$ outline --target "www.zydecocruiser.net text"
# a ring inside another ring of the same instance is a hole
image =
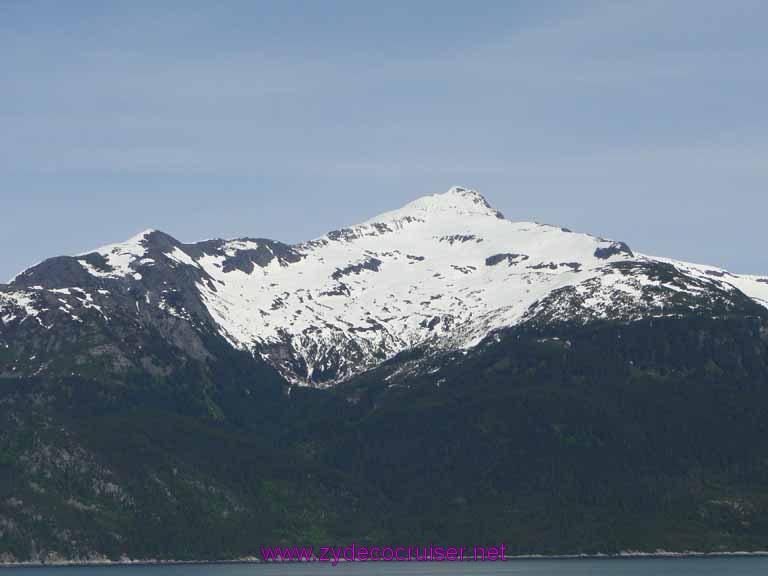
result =
[[[346,547],[261,547],[262,559],[269,562],[326,562],[335,566],[340,562],[368,562],[382,561],[386,562],[427,561],[449,561],[453,562],[469,560],[478,561],[504,561],[506,548],[503,544],[497,547],[460,547],[424,546],[417,547],[397,546],[360,546],[353,544]]]

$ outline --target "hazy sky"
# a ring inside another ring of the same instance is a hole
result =
[[[81,252],[153,226],[186,241],[215,237],[256,236],[292,242],[309,239],[456,184],[478,189],[509,218],[539,221],[627,241],[636,251],[725,266],[735,271],[768,274],[766,223],[768,216],[768,2],[761,0],[636,0],[371,1],[68,1],[0,0],[0,280],[47,256]]]

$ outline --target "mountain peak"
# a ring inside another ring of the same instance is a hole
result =
[[[447,214],[465,216],[469,215],[478,216],[492,216],[503,220],[504,216],[499,211],[494,209],[478,191],[460,186],[452,186],[448,191],[420,197],[399,209],[381,214],[365,222],[367,224],[397,220],[408,217],[420,219],[428,219],[435,216],[442,216]]]
[[[421,197],[406,205],[406,207],[412,207],[429,211],[449,211],[463,213],[471,213],[488,214],[497,216],[498,212],[494,210],[484,197],[476,190],[459,186],[452,186],[448,191]]]
[[[433,195],[436,196],[452,195],[469,198],[477,198],[483,202],[487,204],[487,202],[483,196],[476,190],[468,188],[461,186],[451,186],[447,192],[441,194],[439,193]]]

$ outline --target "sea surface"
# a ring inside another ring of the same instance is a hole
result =
[[[546,576],[759,576],[768,575],[768,557],[704,558],[576,559],[548,560],[510,560],[503,562],[483,562],[367,563],[363,562],[343,563],[336,566],[313,564],[225,564],[104,566],[14,567],[0,567],[0,576],[71,576],[75,575],[94,576],[311,576],[327,575],[352,576],[398,575],[421,576],[450,576],[467,574],[473,576],[529,575]]]

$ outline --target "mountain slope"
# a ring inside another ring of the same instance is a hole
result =
[[[266,372],[256,373],[243,352],[212,363],[210,399],[220,408],[215,414],[183,399],[198,394],[199,375],[189,373],[162,386],[126,377],[116,384],[82,377],[0,379],[0,561],[111,558],[219,559],[258,555],[260,546],[427,545],[507,545],[511,553],[602,553],[626,550],[764,550],[768,537],[768,433],[768,321],[760,318],[712,318],[691,316],[645,319],[629,323],[606,321],[541,329],[529,324],[503,329],[472,349],[437,356],[411,351],[330,389],[294,388],[288,396]]]

